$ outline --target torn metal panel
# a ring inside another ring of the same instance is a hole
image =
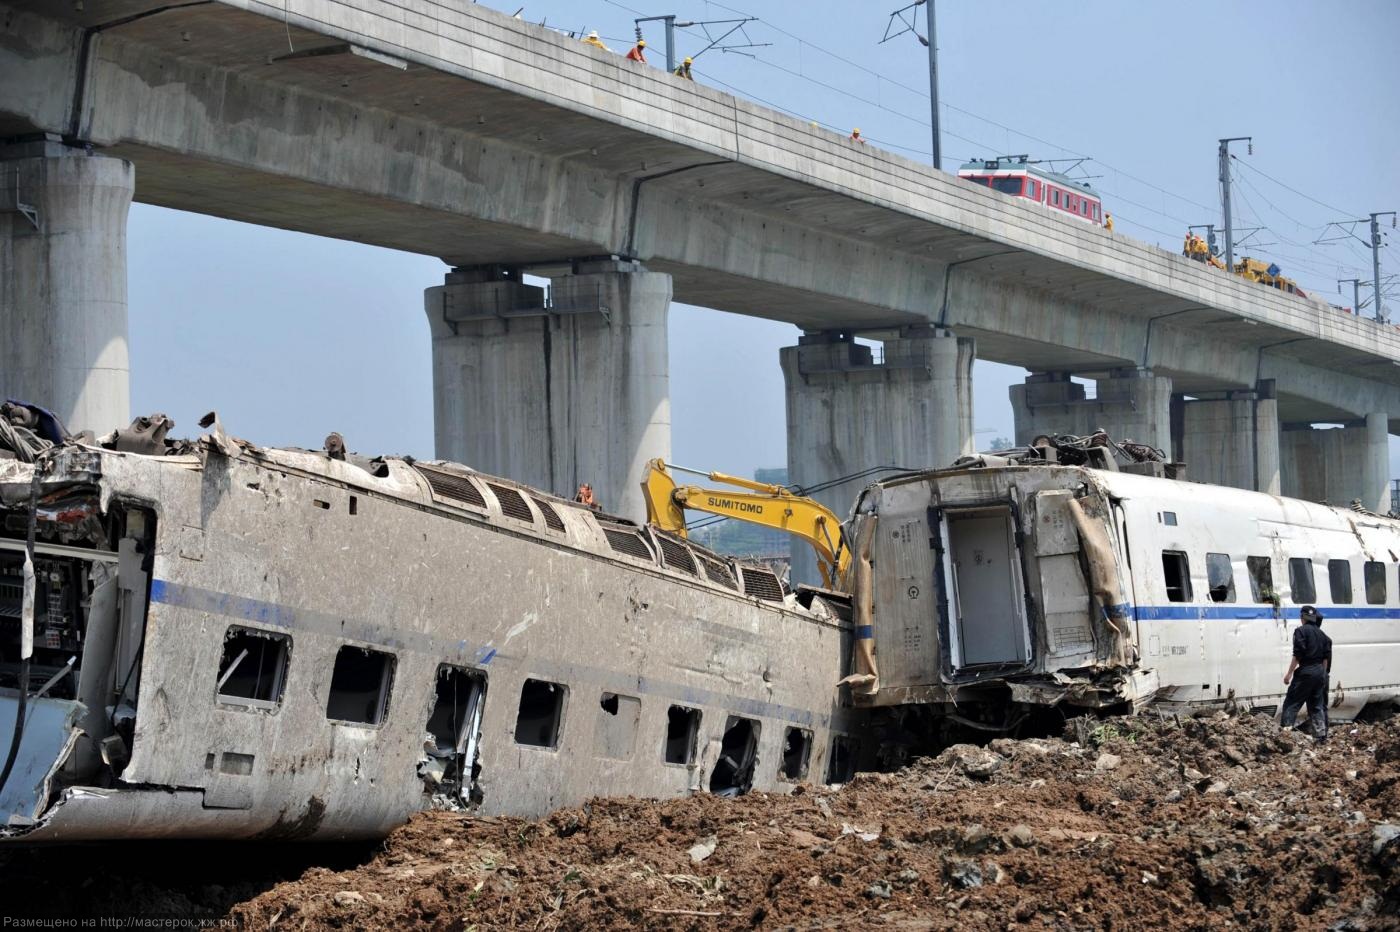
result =
[[[26,705],[24,726],[14,767],[0,795],[0,816],[5,819],[0,834],[22,831],[37,822],[47,803],[53,778],[68,756],[79,735],[75,724],[86,708],[78,701],[30,696]],[[0,733],[8,740],[15,732],[18,696],[0,694]]]

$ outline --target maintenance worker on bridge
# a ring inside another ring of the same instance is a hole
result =
[[[689,80],[694,80],[692,72],[692,67],[693,59],[690,57],[685,57],[681,65],[677,66],[674,72],[676,76]]]
[[[626,58],[629,60],[645,64],[646,63],[645,54],[646,43],[644,39],[639,38],[635,46],[627,53]]]
[[[1315,739],[1319,742],[1326,741],[1327,721],[1326,706],[1332,649],[1331,639],[1320,630],[1324,616],[1312,605],[1304,605],[1301,610],[1302,624],[1293,633],[1293,656],[1283,680],[1288,687],[1281,714],[1281,725],[1286,728],[1294,726],[1301,705],[1307,703]]]

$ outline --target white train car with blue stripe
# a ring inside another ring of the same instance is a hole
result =
[[[892,478],[867,488],[856,504],[848,531],[856,557],[856,646],[853,690],[857,705],[914,709],[991,729],[1008,728],[1034,708],[1129,709],[1152,703],[1275,708],[1281,704],[1293,633],[1303,604],[1316,604],[1335,646],[1328,702],[1333,719],[1347,719],[1367,704],[1400,696],[1400,522],[1386,517],[1275,496],[1111,469],[1027,463],[1035,453],[1017,460],[983,455],[955,468]]]

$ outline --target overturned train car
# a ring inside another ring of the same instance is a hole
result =
[[[528,488],[447,463],[341,460],[313,452],[256,448],[218,436],[176,455],[148,456],[67,443],[48,451],[36,465],[0,459],[0,748],[17,747],[0,795],[0,837],[32,841],[175,836],[331,839],[382,835],[414,811],[436,804],[535,816],[598,794],[779,791],[801,780],[846,780],[859,751],[860,712],[841,707],[836,686],[852,651],[848,608],[836,594],[788,593],[771,572]],[[32,610],[24,607],[26,561],[33,568]]]
[[[1329,698],[1332,717],[1349,718],[1367,703],[1400,696],[1400,523],[1390,518],[1270,495],[1113,470],[1059,465],[1022,465],[1004,458],[977,457],[967,467],[896,477],[868,488],[854,507],[849,537],[855,541],[856,703],[938,723],[954,722],[1003,731],[1037,709],[1081,710],[1224,704],[1273,710],[1283,701],[1283,676],[1302,604],[1318,605],[1335,646]]]

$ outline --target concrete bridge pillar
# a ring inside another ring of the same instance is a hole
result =
[[[1023,385],[1011,385],[1010,396],[1014,415],[1016,444],[1027,445],[1039,434],[1063,434],[1086,435],[1103,428],[1116,441],[1130,440],[1151,445],[1166,452],[1171,450],[1170,405],[1172,384],[1169,378],[1155,375],[1150,369],[1115,370],[1108,378],[1096,380],[1096,398],[1088,399],[1083,385],[1071,381],[1069,373],[1059,372],[1030,374]]]
[[[126,224],[134,188],[134,166],[125,160],[88,154],[47,140],[0,148],[0,399],[14,398],[45,406],[58,415],[72,432],[88,428],[99,435],[130,423],[127,293]]]
[[[786,387],[788,474],[790,483],[806,488],[879,466],[910,468],[941,467],[972,451],[972,365],[976,343],[932,326],[902,328],[898,337],[885,341],[880,357],[846,333],[828,332],[804,334],[797,345],[779,351]],[[814,497],[844,518],[861,488],[880,476],[871,473],[814,493]],[[821,580],[809,548],[797,541],[793,545],[792,580],[816,584]]]
[[[452,270],[442,286],[427,289],[424,302],[433,338],[435,444],[436,455],[571,498],[580,483],[590,483],[603,509],[641,522],[646,514],[639,486],[643,466],[649,458],[671,456],[667,320],[672,291],[670,275],[645,271],[638,263],[602,261],[577,264],[574,274],[553,279],[550,290],[524,284],[516,271],[496,267]]]
[[[1180,402],[1180,437],[1175,446],[1175,458],[1186,463],[1186,476],[1191,480],[1259,491],[1275,495],[1281,494],[1279,425],[1276,399],[1272,380],[1264,380],[1252,391],[1232,391],[1220,393],[1218,397],[1198,397]]]
[[[1382,513],[1389,512],[1388,414],[1377,412],[1338,428],[1316,429],[1308,424],[1288,424],[1280,433],[1281,475],[1283,495],[1344,506],[1358,499],[1366,509]]]

